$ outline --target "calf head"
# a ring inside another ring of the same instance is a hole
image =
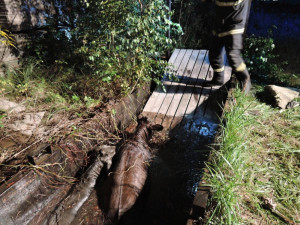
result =
[[[163,130],[163,126],[159,124],[156,124],[150,121],[149,120],[147,117],[142,117],[138,119],[138,124],[136,132],[137,139],[141,139],[145,141],[147,141],[151,138],[152,134],[152,131],[157,130],[155,131],[159,131]]]

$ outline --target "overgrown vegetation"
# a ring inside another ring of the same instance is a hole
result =
[[[289,63],[286,61],[281,59],[279,55],[275,53],[275,46],[274,39],[271,37],[272,33],[271,31],[269,37],[261,37],[253,35],[249,36],[250,37],[245,38],[243,55],[247,63],[247,66],[251,74],[252,78],[258,82],[266,83],[271,82],[274,84],[278,84],[282,85],[291,84],[296,75],[293,75],[284,73],[284,67]]]
[[[181,26],[169,20],[170,13],[163,0],[145,0],[141,1],[129,0],[122,1],[118,0],[101,1],[95,0],[82,0],[66,1],[56,0],[54,1],[44,1],[46,22],[43,27],[29,32],[31,38],[23,56],[22,65],[18,68],[7,68],[6,73],[0,76],[0,97],[4,97],[25,106],[25,111],[20,113],[0,112],[0,134],[1,144],[0,161],[2,162],[15,153],[27,148],[33,143],[44,141],[53,142],[56,136],[69,129],[73,132],[81,131],[74,123],[94,115],[96,110],[103,108],[114,100],[131,92],[152,79],[158,83],[166,70],[167,62],[166,57],[167,51],[172,50],[175,45],[176,35],[181,35]],[[10,134],[18,133],[11,128],[15,121],[22,121],[26,113],[46,112],[41,123],[47,127],[47,132],[36,133],[31,137],[22,144],[10,140]],[[34,6],[31,2],[23,1],[21,6],[27,9]],[[12,40],[7,33],[1,33],[0,41],[5,37],[5,41]],[[173,38],[166,37],[169,30]],[[113,108],[110,113],[114,116],[116,112]]]
[[[212,186],[212,198],[210,202],[210,208],[206,223],[211,224],[296,224],[300,223],[300,216],[299,193],[298,189],[300,184],[299,176],[300,142],[300,108],[290,109],[282,112],[278,109],[271,108],[252,97],[247,97],[240,93],[235,91],[236,105],[231,105],[229,109],[225,112],[224,120],[225,124],[222,128],[222,132],[218,139],[218,144],[212,154],[210,163],[208,164],[209,172],[204,179]]]
[[[66,84],[69,90],[74,91],[82,100],[86,96],[93,98],[100,96],[108,97],[130,92],[142,84],[152,79],[159,81],[168,63],[161,58],[174,47],[176,35],[181,34],[181,27],[169,20],[169,12],[163,0],[150,1],[146,0],[142,1],[128,0],[124,1],[118,0],[102,1],[90,0],[72,1],[72,3],[56,0],[55,8],[56,14],[48,18],[49,28],[46,32],[35,33],[32,43],[27,50],[27,55],[35,55],[44,65],[54,68],[51,74],[46,74],[46,79],[50,77]],[[168,31],[172,32],[173,39],[166,36]]]
[[[45,68],[37,62],[32,61],[27,64],[24,64],[21,68],[17,69],[10,69],[6,71],[5,77],[0,77],[0,86],[1,94],[5,96],[14,96],[20,101],[26,101],[28,106],[35,106],[39,105],[42,109],[44,104],[45,105],[52,103],[51,106],[59,108],[61,106],[67,106],[63,103],[70,103],[75,104],[76,102],[71,100],[72,96],[71,94],[70,97],[67,93],[63,94],[65,89],[63,84],[56,82],[51,83],[51,82],[43,77],[43,73],[45,72]]]
[[[31,40],[26,48],[21,67],[17,69],[8,68],[6,74],[0,78],[0,95],[5,96],[14,96],[19,100],[26,100],[30,103],[43,105],[47,104],[57,108],[64,107],[69,108],[68,103],[77,107],[90,107],[107,102],[111,99],[127,94],[152,79],[158,83],[166,70],[167,62],[163,57],[176,45],[175,38],[182,33],[180,25],[169,20],[170,13],[163,0],[148,1],[122,0],[102,1],[90,0],[68,1],[58,1],[44,4],[47,16],[47,30],[31,32]],[[172,38],[166,37],[169,30],[172,34]],[[6,40],[11,40],[9,35],[5,35]]]

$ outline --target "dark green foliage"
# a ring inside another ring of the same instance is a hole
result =
[[[152,1],[146,0],[142,1],[132,0],[79,0],[66,3],[63,1],[56,1],[56,14],[53,16],[49,16],[49,21],[50,27],[46,33],[41,33],[34,37],[34,41],[31,49],[30,54],[34,53],[40,60],[49,65],[56,64],[56,70],[63,71],[70,71],[70,69],[78,75],[72,76],[68,76],[64,81],[71,82],[77,80],[73,87],[77,86],[77,89],[83,89],[92,84],[97,87],[109,85],[119,92],[127,92],[132,90],[137,86],[152,78],[163,75],[167,62],[161,59],[166,52],[174,47],[176,35],[181,34],[181,27],[177,24],[172,23],[169,19],[169,12],[163,0],[156,0]],[[170,29],[174,39],[169,39],[166,34]]]
[[[268,82],[280,84],[280,83],[284,83],[287,81],[283,74],[282,75],[284,65],[288,63],[281,60],[279,56],[274,52],[275,46],[273,38],[269,37],[258,37],[254,35],[250,35],[252,36],[245,38],[244,43],[244,48],[243,55],[246,62],[252,78],[260,82]]]

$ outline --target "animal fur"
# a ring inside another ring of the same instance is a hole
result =
[[[116,163],[108,175],[107,184],[110,188],[110,192],[107,197],[109,197],[105,214],[105,224],[116,224],[125,213],[132,208],[140,194],[146,181],[149,163],[152,157],[151,149],[148,145],[148,140],[151,138],[152,130],[163,130],[162,126],[158,124],[155,125],[150,122],[144,117],[139,119],[137,129],[133,137],[124,144],[123,144],[118,152]]]

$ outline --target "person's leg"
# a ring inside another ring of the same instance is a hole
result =
[[[241,57],[242,41],[242,35],[234,35],[226,37],[225,46],[229,64],[232,68],[235,75],[241,86],[242,91],[246,93],[248,93],[251,87],[251,83],[250,76],[247,69],[246,65],[244,62],[243,58]]]
[[[243,59],[242,59],[240,50],[229,50],[227,51],[229,63],[232,66],[234,74],[236,75],[236,77],[240,84],[243,92],[247,93],[250,91],[251,85],[250,75],[249,74]]]
[[[211,81],[207,82],[206,83],[207,86],[212,85],[223,85],[224,83],[224,45],[222,39],[217,37],[214,37],[212,40],[210,49],[209,50],[209,60],[212,67],[214,71],[213,77]]]

